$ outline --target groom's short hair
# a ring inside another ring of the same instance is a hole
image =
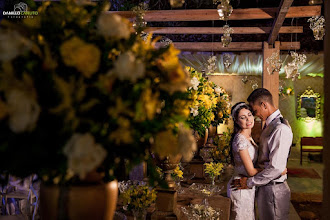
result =
[[[263,102],[267,102],[273,105],[273,101],[272,94],[267,89],[263,88],[257,88],[259,89],[255,89],[249,96],[247,100],[249,103],[256,104],[260,105],[262,101]]]

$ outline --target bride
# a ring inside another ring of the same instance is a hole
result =
[[[256,187],[254,187],[251,189],[239,189],[231,188],[231,183],[233,179],[238,179],[242,176],[253,176],[258,173],[258,169],[255,168],[254,165],[256,163],[258,155],[258,147],[254,141],[251,136],[251,131],[254,125],[254,117],[250,106],[243,102],[239,102],[234,105],[231,110],[231,114],[234,121],[234,132],[232,135],[231,144],[231,148],[234,165],[234,173],[227,186],[227,194],[230,199],[232,203],[231,214],[231,219],[240,220],[254,220],[255,218],[254,204]],[[287,172],[283,171],[282,176]]]

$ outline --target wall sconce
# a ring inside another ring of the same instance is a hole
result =
[[[175,7],[173,8],[177,7],[181,7],[185,2],[185,0],[169,0],[171,7]]]
[[[221,41],[223,45],[223,47],[228,47],[232,40],[231,36],[229,35],[233,33],[233,29],[228,26],[230,25],[224,25],[223,27],[224,33],[222,37],[221,35]]]
[[[323,40],[323,36],[325,35],[325,27],[324,29],[325,24],[325,20],[324,16],[313,16],[313,17],[308,19],[307,21],[310,22],[310,28],[312,29],[315,40]]]
[[[275,72],[279,72],[282,66],[282,60],[280,59],[279,52],[273,52],[271,56],[266,59],[266,63],[268,64],[267,69],[267,70],[269,74],[273,74]]]
[[[220,20],[228,20],[228,19],[231,14],[233,10],[232,6],[230,4],[230,0],[219,0],[222,2],[217,6],[217,10],[219,15]]]

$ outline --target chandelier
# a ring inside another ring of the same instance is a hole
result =
[[[268,64],[267,70],[269,74],[273,74],[275,72],[279,72],[282,66],[282,60],[280,59],[279,52],[273,52],[271,56],[266,59],[266,63]]]
[[[221,2],[217,7],[217,11],[219,15],[219,19],[222,20],[228,20],[228,19],[231,14],[233,10],[233,8],[230,4],[230,0],[220,0]]]
[[[230,26],[226,24],[226,25],[223,26],[224,33],[222,37],[221,35],[221,40],[223,47],[228,47],[232,40],[231,36],[229,35],[233,33],[233,29],[229,27]]]
[[[231,61],[231,55],[227,53],[223,55],[223,61],[224,65],[227,69],[231,66],[232,62]]]
[[[137,16],[136,17],[133,23],[133,28],[135,29],[136,33],[141,33],[142,30],[146,28],[147,23],[144,19],[146,9],[147,11],[148,9],[148,4],[143,2],[138,5],[132,8],[133,13]]]
[[[300,76],[299,69],[302,65],[306,62],[307,58],[305,54],[299,54],[295,52],[291,51],[291,56],[293,59],[293,61],[287,64],[284,68],[284,69],[286,73],[286,78],[292,78],[292,81],[294,81]]]
[[[325,35],[325,27],[324,29],[325,24],[325,20],[324,16],[313,16],[313,17],[308,19],[307,21],[310,22],[310,28],[312,29],[315,40],[323,40],[323,36]]]
[[[208,64],[207,69],[208,67],[208,73],[214,73],[216,69],[216,56],[210,56],[208,60]]]
[[[181,7],[185,2],[185,0],[169,0],[171,7]]]

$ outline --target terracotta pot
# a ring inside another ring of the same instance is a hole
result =
[[[59,219],[78,220],[112,220],[115,212],[118,194],[118,181],[113,181],[106,184],[100,184],[76,186],[69,186],[66,188],[61,188],[58,186],[51,186],[41,185],[40,194],[40,204],[41,220],[55,220]]]

